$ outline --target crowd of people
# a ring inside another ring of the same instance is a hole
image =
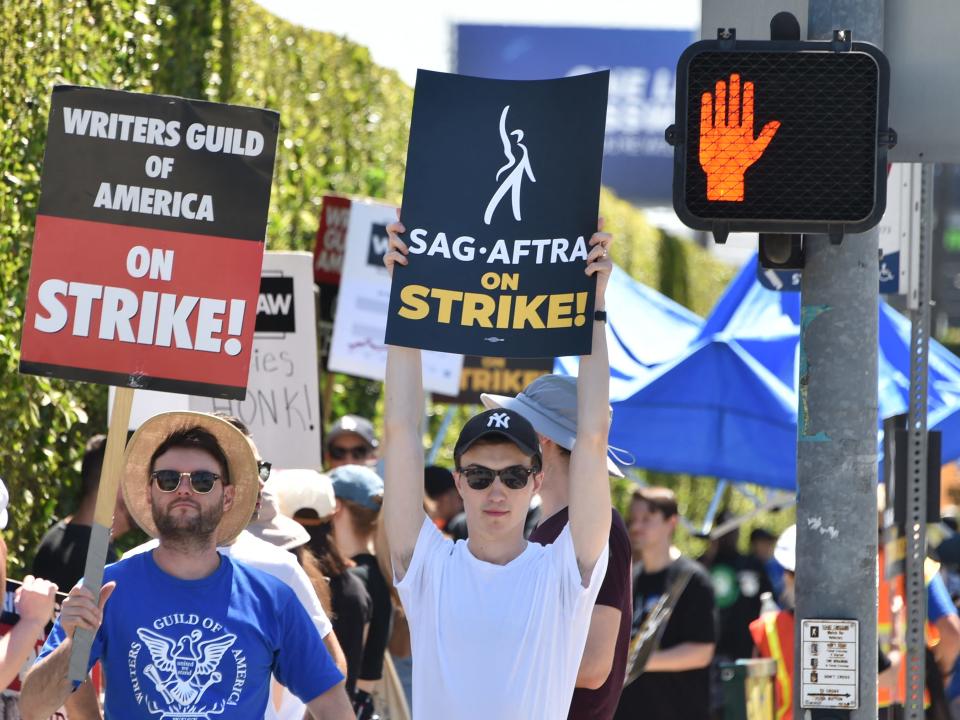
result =
[[[114,543],[138,526],[152,539],[119,556],[113,542],[100,550],[107,565],[102,588],[82,584],[105,448],[102,434],[87,442],[81,469],[81,498],[74,512],[50,528],[35,551],[31,570],[11,599],[19,620],[0,640],[0,672],[5,718],[239,718],[361,720],[447,719],[713,720],[724,716],[719,666],[760,655],[776,661],[776,718],[792,718],[795,532],[752,531],[749,555],[738,551],[739,527],[722,514],[716,521],[722,529],[699,559],[684,557],[673,544],[681,511],[673,491],[657,487],[636,488],[622,517],[611,504],[609,476],[622,473],[609,456],[609,371],[604,323],[610,236],[600,230],[592,237],[585,272],[598,278],[591,354],[581,358],[578,377],[544,375],[515,396],[484,395],[485,409],[465,423],[455,444],[453,468],[425,467],[420,420],[424,400],[419,349],[390,347],[386,373],[382,444],[371,420],[349,414],[337,420],[324,436],[324,469],[276,469],[262,456],[248,427],[237,417],[184,412],[156,414],[128,438],[112,531]],[[948,713],[960,643],[960,622],[942,576],[960,588],[960,551],[955,562],[928,566],[931,713]],[[890,708],[903,700],[903,586],[880,572],[880,705]],[[78,628],[95,635],[84,682],[69,680],[68,668]],[[409,262],[400,222],[389,226],[388,269]]]

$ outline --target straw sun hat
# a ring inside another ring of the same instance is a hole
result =
[[[231,542],[249,522],[255,509],[259,487],[257,462],[247,438],[228,422],[209,414],[185,411],[160,413],[142,424],[127,444],[121,481],[124,500],[132,517],[143,530],[152,537],[157,537],[158,530],[153,520],[149,498],[150,480],[150,460],[157,447],[173,432],[199,426],[216,438],[227,459],[230,483],[235,489],[234,503],[223,516],[217,528],[216,539],[218,547]]]

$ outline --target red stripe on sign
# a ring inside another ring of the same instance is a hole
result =
[[[159,377],[188,382],[245,387],[247,382],[264,245],[256,242],[38,215],[21,346],[23,362],[88,369],[137,377]]]

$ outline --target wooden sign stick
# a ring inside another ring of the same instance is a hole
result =
[[[110,542],[117,492],[123,467],[123,460],[134,392],[134,388],[118,387],[115,392],[105,451],[85,567],[83,585],[91,590],[97,599],[102,585],[107,550]],[[69,667],[69,679],[79,683],[86,679],[88,672],[88,661],[94,638],[94,633],[79,627],[74,634]]]

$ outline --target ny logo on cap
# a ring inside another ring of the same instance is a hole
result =
[[[505,428],[509,429],[509,422],[510,418],[507,413],[494,413],[489,416],[487,427]]]

